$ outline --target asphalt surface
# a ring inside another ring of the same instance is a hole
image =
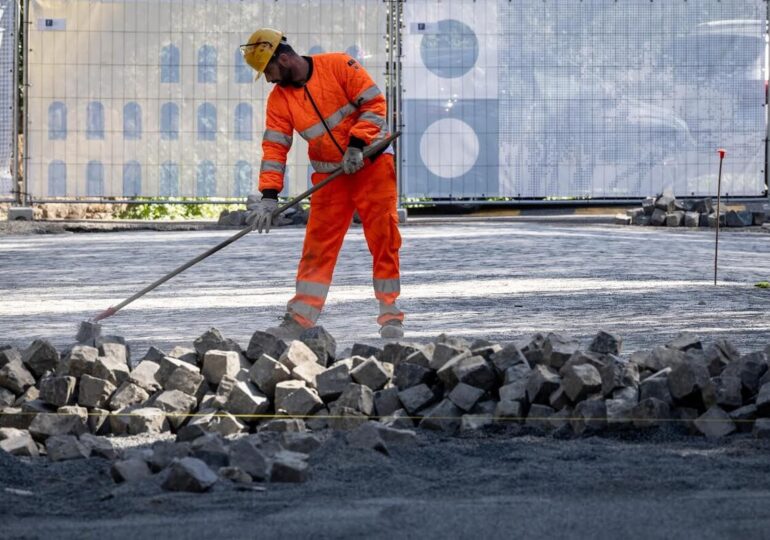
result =
[[[559,331],[587,341],[600,329],[617,333],[625,339],[625,351],[653,347],[687,329],[708,340],[727,336],[743,349],[760,349],[770,340],[770,291],[753,287],[756,282],[770,278],[770,236],[767,232],[724,230],[720,239],[719,286],[713,286],[714,231],[532,223],[501,223],[492,221],[482,223],[403,226],[401,307],[406,313],[407,340],[427,341],[442,333],[507,342],[538,332]],[[193,231],[0,236],[0,342],[25,347],[36,337],[51,339],[59,348],[72,344],[79,322],[134,294],[147,284],[231,235],[234,231]],[[276,324],[291,296],[304,230],[283,228],[266,235],[251,234],[184,273],[105,321],[105,332],[126,336],[136,357],[151,344],[165,348],[188,344],[212,325],[245,346],[252,332]],[[360,228],[353,226],[343,247],[325,312],[319,322],[337,338],[340,350],[358,341],[378,343],[377,306],[371,291],[371,260]]]

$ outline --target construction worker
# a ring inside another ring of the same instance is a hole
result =
[[[281,31],[265,28],[255,31],[241,48],[245,60],[257,73],[255,81],[264,73],[266,80],[275,85],[268,98],[259,183],[260,199],[249,197],[247,221],[255,231],[269,233],[272,213],[278,206],[278,194],[283,188],[287,154],[291,146],[295,129],[308,143],[308,153],[313,170],[312,181],[316,185],[340,166],[345,174],[313,194],[302,254],[297,275],[295,296],[288,302],[287,311],[280,325],[266,331],[284,339],[296,339],[304,329],[315,326],[326,300],[338,255],[355,210],[359,214],[368,246],[373,258],[373,278],[374,294],[379,303],[380,336],[390,339],[402,337],[404,315],[395,305],[400,292],[399,252],[401,238],[398,227],[396,179],[392,152],[365,160],[362,155],[367,148],[388,136],[386,102],[383,94],[363,67],[354,59],[343,53],[322,54],[311,57],[299,55],[289,46]]]

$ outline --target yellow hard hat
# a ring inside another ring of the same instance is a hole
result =
[[[287,41],[282,32],[269,28],[263,28],[254,32],[249,38],[246,44],[240,45],[240,49],[244,57],[246,63],[257,72],[255,80],[259,79],[274,54],[279,43]]]

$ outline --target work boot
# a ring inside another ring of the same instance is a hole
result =
[[[306,329],[301,325],[287,312],[283,317],[281,323],[277,326],[266,329],[265,332],[271,334],[277,338],[286,341],[298,340],[301,334]]]
[[[382,325],[379,332],[382,338],[387,339],[395,339],[402,338],[404,335],[403,325],[401,320],[395,319],[386,322]]]

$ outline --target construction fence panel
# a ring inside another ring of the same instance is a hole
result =
[[[15,151],[18,113],[17,108],[17,83],[16,79],[18,26],[18,16],[19,12],[17,0],[0,0],[0,200],[12,200],[17,187],[14,180],[16,176]]]
[[[726,149],[722,189],[731,196],[760,196],[765,189],[767,42],[767,2],[763,0],[623,0],[409,0],[403,4],[403,22],[401,26],[404,136],[401,143],[402,198],[636,198],[671,190],[677,196],[716,195],[718,147]]]
[[[221,200],[255,193],[261,159],[266,99],[272,86],[262,80],[255,82],[253,72],[244,62],[239,48],[259,26],[281,29],[300,55],[342,50],[361,61],[384,90],[386,81],[388,4],[380,0],[119,0],[30,0],[28,65],[29,81],[27,188],[36,200],[156,197],[202,197]],[[311,171],[305,142],[296,135],[289,159],[284,195],[298,194],[307,188]]]

